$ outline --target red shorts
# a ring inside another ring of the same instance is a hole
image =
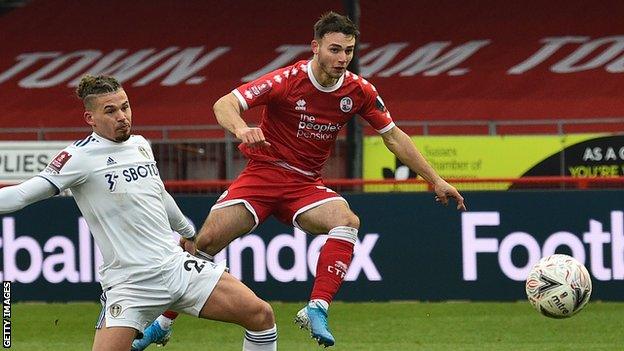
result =
[[[256,224],[253,230],[268,217],[272,215],[285,224],[294,226],[301,229],[295,220],[298,215],[308,210],[330,201],[341,200],[347,202],[339,194],[324,186],[322,181],[268,162],[256,161],[251,160],[241,174],[221,196],[211,209],[217,209],[241,203],[253,214]]]

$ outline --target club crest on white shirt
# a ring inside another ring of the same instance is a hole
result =
[[[143,155],[145,158],[150,159],[149,153],[147,151],[143,146],[138,146],[138,149],[142,156]]]
[[[353,107],[353,102],[351,98],[349,97],[343,97],[340,101],[340,108],[343,112],[347,113],[351,111]]]

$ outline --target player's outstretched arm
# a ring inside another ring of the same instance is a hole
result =
[[[5,187],[0,189],[0,214],[10,213],[21,209],[31,204],[53,196],[56,194],[57,190],[50,182],[40,177],[33,177],[33,178],[14,186]]]
[[[232,92],[220,98],[214,105],[213,109],[216,118],[219,124],[233,134],[245,144],[247,144],[252,147],[266,147],[271,145],[265,138],[261,129],[254,127],[249,127],[241,117],[242,111],[240,106],[238,100]]]
[[[177,232],[182,236],[186,238],[192,238],[195,234],[195,230],[194,228],[184,215],[178,206],[174,199],[167,191],[163,191],[162,195],[165,208],[171,228]]]
[[[174,199],[167,191],[163,191],[162,195],[165,208],[171,228],[175,231],[180,234],[182,238],[181,243],[182,247],[191,254],[195,254],[195,248],[194,241],[196,232],[193,226],[183,214]]]
[[[450,197],[456,200],[458,210],[466,210],[464,199],[456,189],[439,176],[418,150],[412,142],[410,137],[396,126],[381,135],[386,146],[402,163],[406,165],[412,170],[418,174],[431,184],[433,185],[436,196],[436,201],[446,205]]]

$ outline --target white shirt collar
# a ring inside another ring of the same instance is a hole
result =
[[[123,145],[130,140],[130,138],[127,140],[122,142],[118,142],[111,140],[108,139],[102,136],[101,136],[94,131],[93,131],[91,135],[93,138],[100,142],[115,145]]]
[[[345,74],[342,75],[338,80],[335,85],[328,87],[323,86],[318,82],[314,76],[312,66],[312,61],[314,60],[310,60],[307,64],[307,73],[310,80],[315,87],[316,88],[320,91],[330,93],[328,92],[333,92],[340,88],[341,87],[344,80]]]

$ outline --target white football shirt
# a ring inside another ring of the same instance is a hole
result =
[[[104,289],[120,282],[136,282],[160,274],[161,270],[175,264],[175,253],[182,251],[173,238],[163,200],[165,189],[157,168],[150,145],[144,137],[134,134],[126,142],[116,143],[93,133],[85,139],[78,141],[61,151],[39,175],[50,182],[60,191],[71,189],[76,202],[88,224],[94,238],[103,256],[103,263],[99,270],[101,277],[101,284]]]

